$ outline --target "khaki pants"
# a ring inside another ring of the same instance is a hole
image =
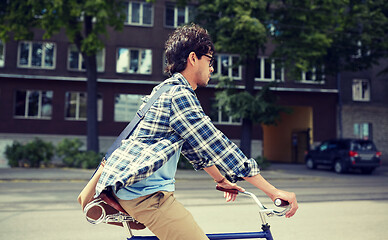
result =
[[[173,192],[166,192],[160,191],[153,194],[141,197],[131,200],[125,200],[117,199],[122,207],[133,217],[138,221],[142,223],[146,226],[161,240],[209,240],[205,234],[195,221],[190,212],[184,208],[182,204],[177,201],[173,195]]]

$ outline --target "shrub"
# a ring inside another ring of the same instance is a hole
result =
[[[259,166],[261,170],[267,169],[271,164],[270,161],[268,161],[265,157],[259,156],[255,158],[255,159]]]
[[[28,164],[32,167],[40,167],[42,161],[45,166],[49,165],[54,155],[54,145],[50,142],[46,142],[38,138],[35,138],[34,140],[28,143],[24,146],[24,156],[27,161]]]
[[[76,138],[71,140],[67,139],[63,139],[62,141],[58,143],[56,150],[56,154],[60,157],[65,165],[65,166],[70,167],[79,167],[77,166],[81,164],[77,161],[76,155],[80,154],[80,149],[83,145],[83,143],[78,139]]]
[[[99,154],[93,151],[85,151],[87,152],[82,152],[78,153],[75,157],[76,161],[76,167],[81,167],[85,169],[92,169],[97,168],[97,167],[101,161],[102,157],[103,157],[102,154]]]
[[[16,141],[14,141],[12,145],[7,145],[4,153],[5,153],[6,158],[8,159],[8,163],[10,167],[18,167],[21,163],[21,162],[24,158],[25,153],[24,152],[24,148],[22,144]]]
[[[178,168],[181,169],[193,169],[193,167],[191,163],[181,154],[178,162]]]

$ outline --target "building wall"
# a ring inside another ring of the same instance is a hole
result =
[[[45,41],[54,42],[56,46],[56,67],[51,70],[43,69],[21,68],[17,66],[18,60],[18,41],[10,41],[6,43],[5,66],[0,69],[0,138],[3,143],[8,143],[14,140],[31,140],[35,136],[55,142],[67,137],[72,138],[76,137],[84,139],[86,132],[86,121],[65,120],[65,93],[71,91],[86,92],[86,73],[82,71],[70,71],[67,65],[68,49],[71,44],[66,37],[65,32],[61,31],[50,39]],[[119,32],[109,29],[105,43],[105,70],[98,73],[98,91],[103,97],[102,119],[99,123],[100,148],[103,152],[109,142],[117,136],[126,125],[126,122],[115,122],[114,114],[115,95],[120,93],[133,94],[148,94],[155,85],[167,78],[163,73],[163,52],[165,40],[174,29],[165,26],[164,19],[165,1],[154,1],[154,18],[152,27],[125,25],[123,31]],[[279,83],[274,90],[279,97],[279,103],[288,106],[308,107],[312,109],[313,119],[312,128],[312,140],[317,141],[335,137],[336,121],[336,114],[335,109],[337,92],[335,79],[328,77],[323,83],[294,81],[285,77],[284,81]],[[52,115],[51,119],[23,119],[14,117],[14,108],[15,94],[16,90],[48,90],[53,91]],[[152,70],[151,75],[116,73],[117,47],[152,49]],[[196,92],[206,114],[210,114],[212,108],[210,104],[216,90],[214,86],[215,82],[211,81],[207,88],[199,88]],[[261,156],[263,133],[261,126],[257,124],[253,129],[252,157]],[[241,136],[241,126],[237,124],[215,124],[229,138],[238,143]],[[42,41],[43,31],[35,30],[34,41]],[[245,76],[243,70],[241,80],[236,81],[239,89],[243,89]],[[267,81],[256,81],[254,90],[258,91]],[[265,52],[263,58],[268,56],[270,52]],[[289,135],[283,137],[289,139]]]

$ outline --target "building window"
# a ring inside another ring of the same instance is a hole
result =
[[[65,118],[68,120],[86,120],[87,118],[87,93],[83,92],[66,92],[65,97]],[[98,121],[102,121],[102,98],[101,94],[97,94],[97,115]]]
[[[256,69],[255,74],[255,80],[258,81],[284,81],[284,70],[281,65],[279,60],[275,60],[268,58],[263,57],[259,57],[258,60]]]
[[[125,3],[126,9],[126,19],[125,23],[132,25],[148,26],[152,26],[153,22],[153,7],[151,3],[145,2],[127,2]]]
[[[151,74],[152,64],[152,49],[141,49],[123,48],[119,48],[118,50],[116,66],[116,72],[120,73],[141,74]]]
[[[129,122],[132,120],[142,103],[142,99],[143,95],[131,94],[117,94],[115,97],[114,116],[114,120],[119,122],[122,121]]]
[[[166,3],[165,20],[165,25],[168,27],[173,27],[175,28],[181,25],[188,23],[192,21],[194,17],[194,7],[192,6],[178,7],[174,4],[168,3],[167,5]]]
[[[85,71],[86,69],[83,56],[82,55],[78,50],[76,46],[74,45],[70,45],[68,51],[68,68],[69,70],[80,71]],[[105,49],[101,49],[103,50],[99,50],[96,54],[97,70],[98,72],[102,72],[104,71],[105,59]]]
[[[218,107],[214,98],[212,101],[211,99],[211,111],[209,116],[214,124],[233,125],[241,125],[241,119],[234,119],[226,114],[219,105]]]
[[[0,39],[0,67],[4,67],[5,63],[5,44],[3,44],[3,43]]]
[[[306,72],[302,71],[301,74],[301,82],[312,83],[324,83],[325,81],[324,66],[320,67],[313,67],[312,70]]]
[[[370,101],[370,84],[368,80],[364,79],[353,79],[352,90],[353,101]]]
[[[55,44],[46,42],[19,42],[18,67],[29,68],[34,68],[55,69]]]
[[[372,140],[372,124],[370,123],[356,123],[353,125],[354,129],[354,137],[356,138],[363,139],[368,140],[366,139]]]
[[[241,65],[237,65],[239,64],[239,56],[235,55],[232,55],[220,54],[215,56],[214,69],[214,70],[213,74],[217,74],[221,76],[224,76],[232,78],[236,80],[241,80],[241,75],[242,69]]]
[[[46,119],[50,119],[52,115],[52,107],[53,91],[31,90],[16,90],[14,116],[20,118],[29,118]]]

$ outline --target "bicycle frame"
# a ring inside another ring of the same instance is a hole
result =
[[[262,224],[261,231],[257,232],[250,232],[230,233],[208,234],[207,235],[210,240],[233,239],[248,239],[261,238],[269,240],[273,240],[273,238],[270,230],[270,226],[267,222],[265,217],[278,216],[284,216],[286,212],[291,208],[288,205],[283,211],[279,212],[272,209],[267,209],[259,200],[254,194],[246,191],[244,192],[239,192],[236,190],[230,190],[217,187],[217,190],[231,192],[236,194],[239,193],[249,196],[253,199],[260,209],[259,213]],[[86,217],[89,222],[93,224],[97,224],[102,222],[107,223],[118,222],[122,223],[127,230],[130,236],[127,240],[158,240],[157,236],[134,236],[131,229],[129,225],[133,218],[120,212],[116,214],[111,215],[107,215],[105,211],[100,204],[103,203],[107,203],[103,200],[99,199],[98,201],[94,201],[90,203],[86,206],[84,210]],[[97,219],[91,219],[87,217],[88,210],[95,206],[100,207],[102,212],[100,217]],[[275,199],[275,203],[277,202]]]
[[[266,225],[262,225],[262,230],[264,231],[258,232],[252,232],[232,233],[211,234],[207,234],[207,237],[211,240],[216,240],[237,239],[246,239],[263,238],[269,240],[273,240],[273,238],[270,229],[270,227],[267,223]],[[130,240],[157,240],[159,239],[155,236],[134,236],[130,238],[127,239]]]

